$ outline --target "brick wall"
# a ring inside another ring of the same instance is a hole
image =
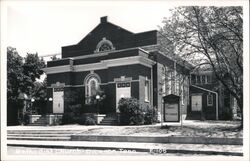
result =
[[[93,53],[96,49],[97,44],[101,41],[104,37],[112,42],[116,50],[120,50],[121,49],[137,47],[147,45],[157,44],[157,32],[156,30],[135,34],[124,29],[111,23],[107,22],[105,23],[101,23],[85,37],[81,40],[78,44],[69,46],[62,47],[62,58],[79,56],[83,55],[87,55]]]

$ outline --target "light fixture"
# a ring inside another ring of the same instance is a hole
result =
[[[96,99],[99,100],[100,99],[100,95],[96,95]]]

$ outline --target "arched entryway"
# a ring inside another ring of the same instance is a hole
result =
[[[85,89],[85,103],[88,104],[91,102],[91,98],[96,95],[96,94],[100,87],[101,80],[100,78],[96,73],[92,72],[91,73],[87,75],[84,81]]]

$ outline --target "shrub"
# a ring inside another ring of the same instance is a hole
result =
[[[73,106],[69,106],[72,107],[68,109],[63,115],[61,124],[71,124],[76,123],[82,125],[95,125],[96,123],[96,121],[95,121],[93,113],[83,113],[80,111],[81,109],[79,105],[75,106],[71,105]],[[79,113],[76,112],[78,111]]]
[[[96,123],[94,119],[88,116],[87,116],[85,121],[85,125],[96,125]]]
[[[89,118],[93,118],[95,116],[91,113],[84,113],[80,115],[81,116],[76,117],[75,122],[81,125],[85,125],[86,124],[86,120]],[[88,120],[87,123],[89,122]]]
[[[79,120],[78,119],[82,112],[82,109],[81,104],[77,104],[75,105],[69,105],[67,109],[66,107],[65,113],[63,115],[62,120],[62,124],[69,124],[78,123]]]
[[[125,114],[121,113],[120,112],[119,123],[121,125],[128,125],[131,123],[129,121],[130,117]]]
[[[81,104],[77,104],[73,105],[69,105],[70,112],[71,110],[73,112],[75,116],[77,116],[81,115],[82,111],[82,107]]]
[[[77,117],[75,120],[75,122],[81,125],[85,125],[86,117],[84,116],[79,116],[81,117]]]
[[[232,111],[229,107],[227,107],[223,108],[222,112],[223,111],[221,115],[221,119],[224,120],[232,120],[233,116]]]
[[[24,125],[28,125],[29,123],[29,113],[26,112],[24,115],[24,120],[23,121]]]
[[[152,107],[149,105],[148,104],[145,110],[144,120],[145,120],[144,124],[152,124],[157,122],[157,109],[154,107]]]
[[[62,120],[62,124],[71,124],[75,122],[74,117],[75,116],[73,112],[67,112],[63,114]]]
[[[120,116],[119,121],[121,125],[134,125],[151,124],[157,122],[157,112],[156,108],[153,108],[150,104],[146,103],[140,103],[137,99],[133,98],[124,98],[119,101],[119,105],[118,107],[120,111]]]
[[[97,111],[97,106],[93,104],[87,104],[83,106],[82,113],[96,113]]]
[[[143,111],[140,107],[139,101],[137,99],[133,98],[124,98],[119,101],[119,106],[118,106],[120,113],[120,124],[125,125],[140,125],[144,123]]]

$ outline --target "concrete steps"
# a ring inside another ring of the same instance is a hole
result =
[[[71,136],[73,132],[72,131],[68,131],[50,130],[46,131],[40,130],[8,130],[7,139],[10,140],[32,140],[49,141],[69,141],[71,140]]]
[[[33,137],[35,136],[27,137],[19,137],[13,136],[15,137],[9,136],[6,138],[9,140],[34,140],[49,141],[47,140],[54,141],[70,141],[70,136],[68,137],[62,137],[56,136],[50,137],[52,136],[48,137]]]
[[[20,134],[18,135],[25,134],[72,134],[72,132],[77,132],[77,130],[7,130],[8,135],[11,134]]]
[[[33,123],[27,125],[30,126],[43,126],[47,125],[47,121],[45,116],[41,116],[40,118]]]
[[[115,115],[106,115],[100,123],[100,125],[117,125],[117,120]]]
[[[65,136],[69,136],[71,134],[50,134],[44,133],[46,134],[8,134],[9,137],[55,137],[55,135],[59,137]]]

